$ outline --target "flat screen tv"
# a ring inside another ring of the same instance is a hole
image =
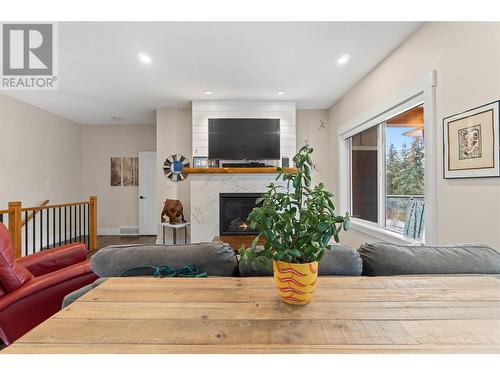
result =
[[[257,160],[261,159],[272,160],[280,159],[280,119],[246,118],[241,118],[237,119],[229,118],[213,118],[209,120],[208,153],[208,158],[213,159],[238,160]]]

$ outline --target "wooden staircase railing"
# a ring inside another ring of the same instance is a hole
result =
[[[27,220],[23,220],[21,224],[23,226],[27,224],[34,216],[35,213],[39,211],[38,209],[38,211],[34,211],[28,215]],[[49,203],[49,199],[45,199],[39,206],[39,207],[43,207],[47,205]]]
[[[9,202],[7,210],[0,210],[0,222],[4,222],[7,226],[11,236],[15,257],[17,258],[46,249],[74,242],[85,242],[89,250],[95,250],[97,246],[97,196],[91,196],[88,201],[75,202],[52,205],[47,205],[48,202],[43,202],[41,206],[33,207],[22,207],[21,201]]]

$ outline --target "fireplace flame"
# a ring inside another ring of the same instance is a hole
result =
[[[240,227],[238,228],[245,230],[248,228],[248,224],[245,222],[244,222],[238,226]]]

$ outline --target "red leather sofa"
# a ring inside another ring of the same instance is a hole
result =
[[[4,344],[8,345],[60,310],[64,296],[94,281],[99,277],[91,270],[87,255],[87,250],[84,243],[74,243],[44,251],[18,259],[13,260],[13,249],[9,233],[5,226],[0,222],[0,338]]]

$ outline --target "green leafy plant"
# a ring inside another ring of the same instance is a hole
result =
[[[269,266],[272,259],[293,263],[307,263],[321,260],[332,237],[335,241],[339,243],[339,233],[349,228],[350,219],[348,212],[344,216],[336,215],[334,204],[332,200],[333,194],[325,190],[322,182],[311,188],[311,177],[312,163],[311,158],[312,148],[305,144],[293,158],[297,171],[287,174],[283,168],[278,168],[279,173],[276,180],[282,180],[282,185],[271,183],[268,187],[268,191],[255,201],[258,205],[248,216],[251,228],[257,229],[259,233],[252,243],[251,247],[247,249],[243,246],[239,249],[241,260],[251,263],[256,260],[264,265]],[[256,246],[260,238],[265,238],[265,245],[261,247]]]

